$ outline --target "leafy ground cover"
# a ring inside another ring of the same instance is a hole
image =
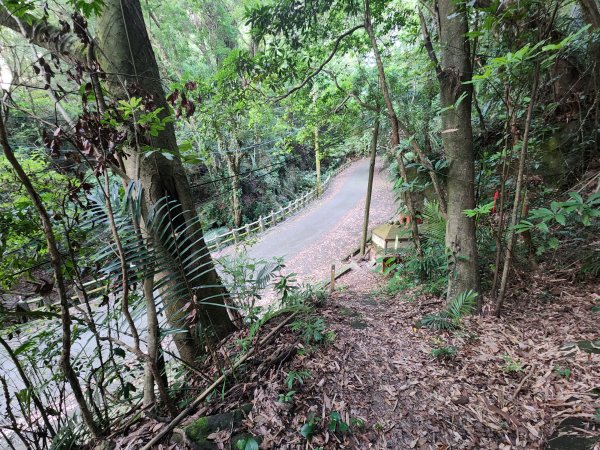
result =
[[[251,404],[252,409],[237,426],[216,431],[210,436],[216,448],[236,448],[230,436],[239,436],[240,429],[252,436],[237,449],[260,442],[261,448],[424,448],[547,448],[575,448],[562,443],[569,431],[563,426],[566,419],[577,424],[573,429],[580,439],[588,439],[583,448],[592,448],[600,433],[597,415],[600,402],[598,395],[600,364],[596,307],[600,297],[598,283],[572,284],[558,272],[545,272],[538,276],[524,276],[509,301],[519,303],[520,308],[509,308],[502,319],[474,316],[464,318],[462,328],[451,332],[437,332],[417,325],[420,318],[440,308],[442,302],[431,295],[403,293],[391,296],[380,293],[386,279],[365,263],[340,279],[344,289],[334,293],[321,309],[290,322],[271,345],[261,349],[236,378],[222,387],[200,411],[185,421],[189,424],[204,416],[236,410],[240,405]],[[129,448],[136,439],[143,441],[162,425],[151,420],[124,440],[118,448]],[[229,340],[226,347],[233,361],[241,332]],[[276,318],[259,330],[263,337],[283,318]],[[186,448],[187,444],[178,443],[175,448]]]

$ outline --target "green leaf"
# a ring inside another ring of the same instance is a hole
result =
[[[555,216],[555,220],[560,224],[564,226],[566,225],[566,217],[562,214],[558,214]]]
[[[549,231],[549,229],[546,223],[544,222],[542,222],[538,224],[537,227],[539,230],[545,233],[548,233]]]
[[[523,219],[520,223],[515,226],[515,232],[520,233],[531,230],[531,229],[535,227],[535,225],[531,222],[524,220]]]
[[[569,195],[572,199],[576,200],[578,203],[583,204],[584,202],[584,201],[581,195],[577,192],[570,192]]]
[[[590,226],[591,224],[590,216],[586,214],[585,213],[582,217],[582,222],[585,227]]]
[[[236,442],[236,447],[240,450],[258,450],[259,448],[258,442],[253,438],[247,438],[245,439],[241,439]]]
[[[314,434],[315,428],[314,423],[310,422],[308,422],[301,427],[300,432],[300,433],[305,439],[310,440]]]

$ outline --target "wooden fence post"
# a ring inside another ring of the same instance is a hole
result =
[[[334,292],[335,288],[335,264],[332,264],[331,266],[331,270],[330,289],[330,294]]]
[[[238,233],[236,228],[234,228],[233,227],[232,232],[234,239],[234,241],[237,245],[238,241]]]
[[[272,226],[275,226],[276,224],[276,216],[274,211],[272,209],[271,211],[271,216]]]
[[[251,232],[250,227],[250,226],[251,225],[247,224],[246,223],[245,228],[247,236],[249,236]]]
[[[259,216],[259,223],[260,231],[263,232],[265,231],[265,224],[262,216],[263,215]]]

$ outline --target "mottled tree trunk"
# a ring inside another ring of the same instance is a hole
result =
[[[139,1],[107,0],[98,21],[98,41],[97,58],[102,68],[108,75],[108,88],[115,98],[128,99],[130,89],[135,85],[152,96],[155,104],[163,109],[163,116],[169,108],[166,101],[155,57],[147,33]],[[175,154],[171,161],[157,152],[149,156],[143,155],[139,147],[133,147],[125,161],[127,174],[131,179],[140,181],[144,190],[144,201],[146,211],[166,196],[180,205],[190,233],[202,233],[195,219],[195,210],[188,179],[180,159],[173,125],[169,123],[166,128],[148,143],[152,147]],[[214,338],[221,338],[234,329],[223,303],[223,297],[226,293],[220,282],[203,239],[199,239],[192,250],[204,255],[199,263],[206,269],[204,274],[192,283],[198,302],[210,297],[210,305],[200,303],[199,325],[202,333],[179,333],[174,336],[181,358],[191,363],[203,353],[203,346],[199,336],[206,338],[209,334]],[[193,299],[183,297],[167,303],[165,310],[170,326],[184,328],[184,306]]]
[[[447,188],[448,193],[446,241],[446,246],[449,252],[449,270],[447,300],[452,300],[458,293],[469,290],[479,291],[480,287],[477,260],[475,225],[474,219],[466,216],[463,211],[475,208],[473,135],[471,121],[472,86],[463,82],[471,81],[470,51],[467,37],[468,27],[465,5],[452,0],[440,0],[438,4],[439,12],[439,36],[441,48],[440,72],[438,74],[440,85],[440,102],[443,109],[442,118],[442,137],[449,168]]]

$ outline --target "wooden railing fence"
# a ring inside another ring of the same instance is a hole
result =
[[[275,226],[302,209],[317,197],[317,189],[314,188],[276,211],[272,211],[267,217],[261,217],[255,221],[229,231],[206,240],[206,245],[210,251],[215,251],[223,248],[227,246],[241,242],[256,234],[266,231],[267,229]],[[83,286],[91,290],[86,290],[87,294],[97,293],[106,289],[107,279],[105,277],[84,282]],[[327,176],[321,187],[321,194],[325,191],[333,178],[349,166],[352,163],[350,161],[341,165]],[[40,296],[25,300],[28,309],[35,309],[44,305],[44,298]],[[75,290],[75,294],[69,299],[77,303],[82,303],[82,293]]]

